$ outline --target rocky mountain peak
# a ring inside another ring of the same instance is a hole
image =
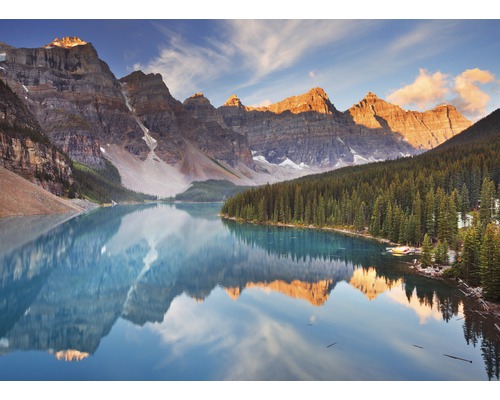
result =
[[[267,110],[279,114],[288,111],[294,114],[311,111],[323,114],[330,114],[337,113],[337,111],[329,99],[325,91],[321,88],[316,87],[308,91],[307,93],[290,97],[280,102],[271,105],[267,107]]]
[[[203,108],[213,108],[213,107],[208,99],[200,92],[194,94],[188,98],[183,102],[183,105],[186,110],[198,109]]]
[[[378,96],[374,93],[372,92],[368,92],[364,98],[364,100],[371,101],[375,101],[380,100]]]
[[[244,108],[244,106],[241,102],[237,95],[233,94],[228,99],[224,104],[223,106],[228,107],[233,107]]]
[[[66,48],[70,48],[81,45],[85,45],[88,43],[77,37],[73,36],[69,37],[65,37],[61,39],[57,38],[56,38],[50,43],[42,47],[47,48],[59,47]]]

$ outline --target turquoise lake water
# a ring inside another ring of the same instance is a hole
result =
[[[461,292],[451,284],[416,275],[410,267],[413,257],[392,257],[379,242],[324,231],[256,226],[221,220],[218,216],[220,204],[154,204],[142,206],[118,206],[100,209],[69,219],[63,216],[10,218],[0,220],[0,380],[122,380],[203,381],[207,380],[400,381],[470,381],[499,380],[500,335],[492,323],[471,308]]]

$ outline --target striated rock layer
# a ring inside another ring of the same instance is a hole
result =
[[[14,172],[37,185],[59,196],[71,194],[74,184],[69,158],[53,145],[49,141],[43,134],[36,120],[18,97],[0,80],[0,108],[1,112],[0,119],[0,166]]]

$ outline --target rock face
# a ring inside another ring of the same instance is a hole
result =
[[[334,115],[338,118],[341,114],[338,112],[330,101],[324,90],[320,88],[314,88],[304,94],[288,98],[280,102],[271,105],[267,107],[267,110],[276,114],[280,114],[284,112],[289,112],[293,114],[297,114],[305,112],[314,112],[322,114],[329,114]]]
[[[303,95],[293,97],[265,108],[256,109],[245,107],[234,97],[227,101],[219,110],[226,125],[246,136],[256,159],[275,164],[287,164],[300,169],[302,164],[311,167],[330,169],[347,165],[398,157],[417,153],[416,149],[404,141],[401,135],[393,132],[379,129],[370,129],[357,124],[335,109],[325,92],[316,88]]]
[[[28,180],[59,196],[71,194],[74,182],[69,158],[53,145],[49,141],[43,134],[40,127],[33,116],[18,97],[0,80],[0,166],[14,172]]]
[[[395,105],[386,102],[380,99],[374,94],[369,92],[362,101],[357,104],[352,106],[346,113],[351,116],[355,123],[374,129],[383,129],[399,133],[414,147],[421,150],[427,150],[433,148],[461,132],[473,124],[465,118],[457,111],[455,107],[448,105],[439,106],[432,110],[426,111],[422,113],[414,111],[406,111]]]
[[[75,160],[91,166],[99,167],[104,165],[100,149],[101,143],[119,143],[129,147],[136,153],[147,152],[147,147],[141,139],[142,132],[128,111],[119,83],[111,72],[107,64],[99,59],[95,48],[90,44],[81,44],[73,46],[68,45],[75,40],[61,40],[64,45],[29,49],[0,46],[0,52],[6,53],[0,76],[26,103],[35,116],[41,127],[50,140]]]

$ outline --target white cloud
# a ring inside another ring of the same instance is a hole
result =
[[[459,97],[454,102],[455,106],[465,114],[471,117],[479,117],[485,115],[487,106],[490,100],[490,96],[478,87],[478,84],[485,84],[491,82],[495,79],[494,75],[487,71],[477,68],[473,69],[469,69],[463,72],[455,78],[455,91]]]
[[[387,98],[389,101],[404,107],[412,107],[416,106],[418,109],[423,110],[430,108],[443,101],[449,90],[447,87],[447,81],[448,75],[442,73],[438,71],[431,75],[424,69],[419,69],[419,75],[412,84],[403,87],[392,92]]]
[[[309,77],[314,78],[315,76],[315,72],[314,71],[310,71],[309,73]]]
[[[477,84],[485,84],[494,81],[494,75],[488,71],[476,68],[474,69],[467,69],[456,77],[452,77],[448,74],[444,74],[439,71],[431,74],[424,69],[420,69],[419,75],[414,82],[394,91],[387,96],[388,101],[392,102],[406,108],[416,108],[422,111],[435,107],[437,104],[445,102],[453,105],[463,114],[469,118],[476,119],[483,116],[487,113],[487,109],[490,99],[490,95],[480,88]],[[452,93],[456,93],[455,99],[448,96]]]

